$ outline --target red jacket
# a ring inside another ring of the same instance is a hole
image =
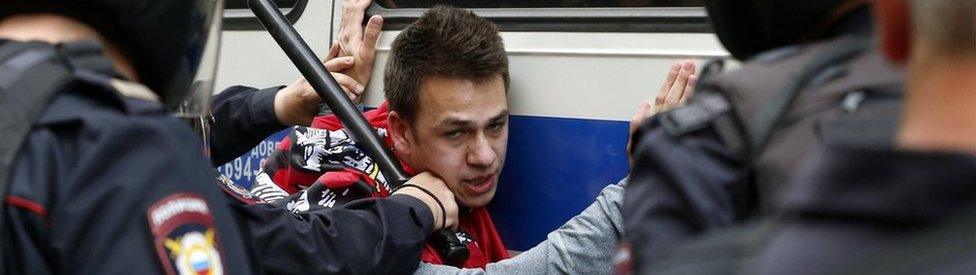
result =
[[[310,127],[298,127],[279,143],[276,150],[262,166],[262,171],[268,174],[276,184],[288,193],[293,194],[317,184],[321,184],[327,189],[315,203],[325,207],[332,207],[354,200],[369,197],[385,197],[390,195],[392,188],[382,175],[377,165],[356,146],[343,129],[340,121],[333,115],[315,117]],[[471,253],[469,259],[461,266],[468,268],[484,268],[488,263],[506,259],[508,255],[489,214],[484,208],[480,207],[460,213],[458,237],[467,244]],[[388,109],[385,101],[379,108],[363,113],[369,122],[390,148],[392,143],[386,130]],[[439,264],[444,263],[436,249],[430,245],[425,245],[421,257],[424,262]],[[401,163],[408,174],[416,174],[413,170],[405,164]]]

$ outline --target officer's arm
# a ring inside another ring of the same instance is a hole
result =
[[[258,90],[254,88],[242,86],[233,86],[214,96],[212,105],[214,118],[210,134],[210,140],[211,158],[213,165],[217,166],[227,162],[250,150],[270,135],[287,127],[276,118],[274,102],[275,97],[283,86]]]
[[[434,221],[428,206],[420,200],[406,195],[394,195],[383,199],[361,199],[337,208],[319,208],[300,214],[293,214],[285,208],[269,204],[257,204],[246,206],[238,206],[238,213],[249,234],[250,244],[258,259],[256,264],[269,273],[280,274],[402,274],[412,272],[418,265],[423,242],[434,227]]]
[[[327,108],[309,84],[302,78],[286,87],[280,86],[260,90],[243,86],[233,86],[216,95],[213,100],[212,107],[214,119],[210,135],[212,161],[214,165],[218,166],[237,157],[258,144],[264,139],[275,132],[283,129],[288,125],[309,125],[315,115]],[[334,46],[335,50],[331,52],[324,62],[325,67],[331,72],[342,71],[354,67],[353,57],[336,57],[338,48]],[[351,77],[340,73],[331,73],[349,97],[356,99],[363,91],[364,87]]]

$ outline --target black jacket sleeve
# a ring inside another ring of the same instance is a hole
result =
[[[256,257],[257,263],[261,269],[273,274],[411,274],[418,266],[423,242],[433,229],[433,219],[427,206],[416,198],[400,195],[395,195],[388,198],[371,198],[358,200],[336,208],[319,208],[298,214],[272,204],[239,205],[238,211]]]
[[[431,231],[434,223],[428,207],[417,199],[406,196],[393,196],[386,199],[365,199],[354,201],[337,208],[315,207],[310,211],[295,214],[282,205],[260,204],[248,205],[234,204],[235,213],[256,261],[257,268],[273,274],[411,274],[418,266],[422,244]],[[281,86],[262,90],[241,86],[233,86],[214,97],[214,126],[211,133],[211,157],[214,165],[225,163],[250,149],[269,135],[286,127],[279,122],[274,112],[274,97]],[[316,200],[310,203],[320,203]]]
[[[672,135],[661,126],[660,115],[651,118],[635,133],[633,153],[634,161],[630,181],[624,196],[623,216],[625,225],[625,241],[632,246],[634,254],[634,270],[640,270],[642,263],[652,262],[655,255],[685,240],[711,230],[728,226],[745,218],[750,213],[748,176],[743,158],[726,147],[719,139],[713,128],[709,127],[680,135]]]
[[[258,90],[254,88],[242,86],[233,86],[214,96],[212,104],[214,120],[211,128],[210,139],[211,161],[214,166],[218,166],[236,158],[256,146],[263,140],[272,134],[287,127],[279,122],[274,110],[274,97],[283,86],[274,87]]]

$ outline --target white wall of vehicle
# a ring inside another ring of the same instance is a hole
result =
[[[634,113],[640,100],[651,99],[657,92],[671,63],[683,59],[694,59],[700,62],[714,58],[724,58],[729,55],[721,46],[715,36],[709,33],[641,33],[543,32],[502,32],[510,60],[511,90],[509,95],[511,114],[522,115],[611,120],[629,120]],[[390,45],[399,31],[385,31],[381,36],[376,67],[366,98],[367,105],[374,106],[383,101],[382,71],[389,55]]]
[[[300,77],[299,72],[272,38],[264,29],[243,31],[235,30],[226,30],[222,32],[221,50],[215,88],[215,93],[233,85],[244,85],[261,88],[279,85],[288,85]],[[304,13],[293,26],[303,37],[317,55],[322,56],[327,53],[332,27],[332,1],[312,0],[307,2]],[[226,12],[243,12],[229,10]]]
[[[649,99],[656,93],[668,67],[674,61],[690,58],[700,61],[728,56],[713,34],[704,33],[606,33],[584,32],[502,32],[511,63],[512,89],[510,94],[511,110],[513,114],[597,119],[628,120],[640,100]],[[269,34],[263,30],[224,31],[216,80],[215,93],[231,85],[246,85],[260,88],[288,84],[301,76]],[[308,1],[305,11],[294,26],[318,55],[323,56],[337,31],[342,1],[333,6],[333,1]],[[389,53],[390,46],[398,31],[384,31],[381,36],[375,72],[366,94],[367,105],[374,106],[383,100],[382,71]]]

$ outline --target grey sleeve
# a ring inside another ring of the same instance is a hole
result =
[[[444,274],[467,275],[478,275],[485,274],[485,271],[481,269],[466,269],[458,268],[453,266],[433,264],[421,262],[419,266],[413,274],[416,275],[437,275]]]
[[[580,274],[610,274],[613,270],[611,259],[622,236],[623,224],[621,210],[623,191],[627,183],[627,177],[615,184],[609,185],[602,190],[596,201],[555,231],[549,233],[546,240],[534,247],[512,258],[489,264],[484,271],[477,269],[459,269],[455,267],[422,263],[416,274]]]

